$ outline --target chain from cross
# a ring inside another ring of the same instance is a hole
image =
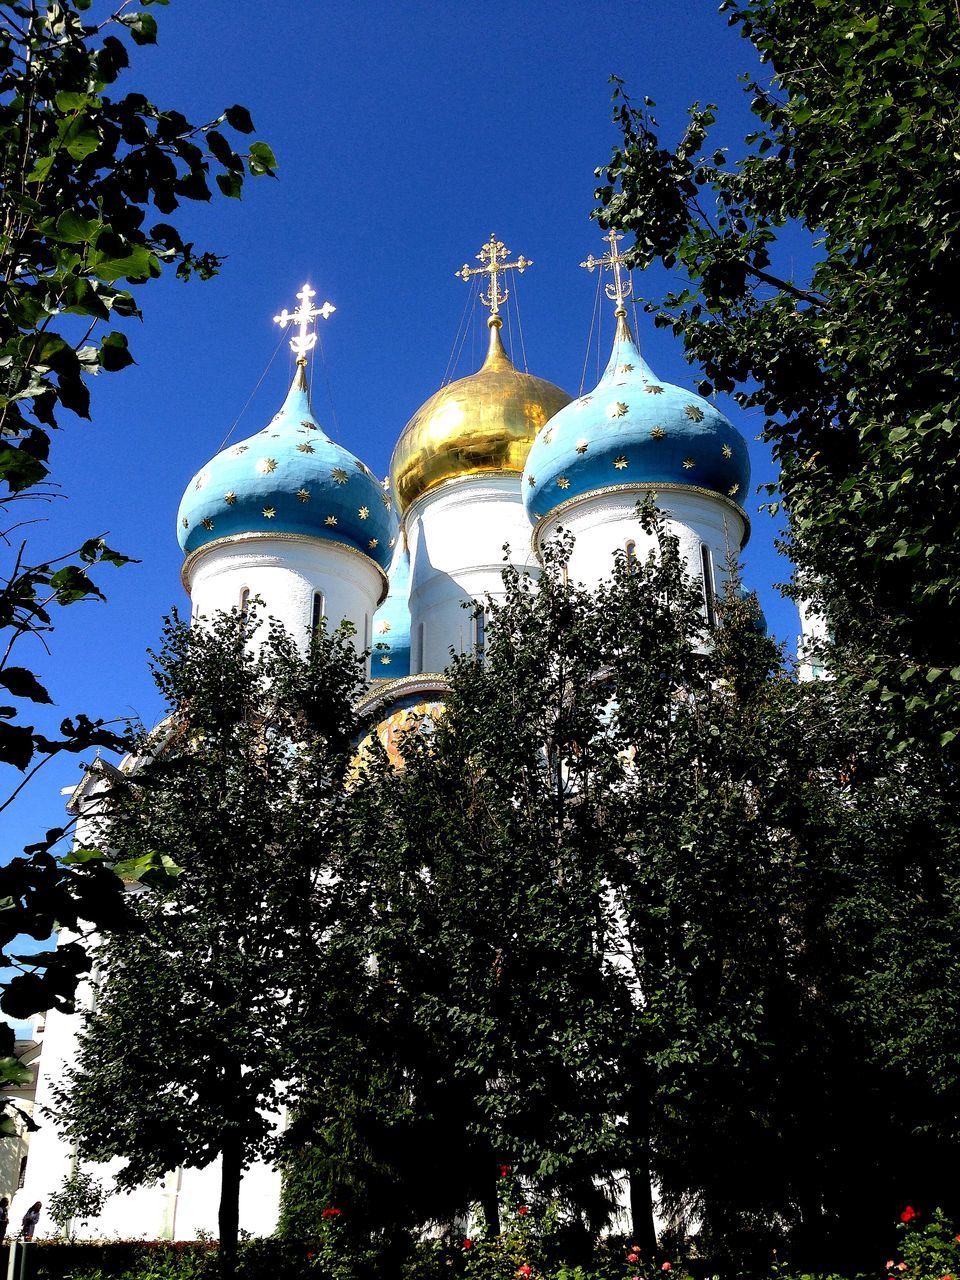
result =
[[[522,255],[514,262],[508,262],[509,250],[492,232],[490,239],[476,256],[483,265],[472,269],[466,262],[455,275],[467,282],[472,276],[485,274],[489,276],[488,292],[479,294],[481,302],[491,310],[491,318],[499,316],[499,307],[509,298],[509,291],[501,288],[499,276],[509,270],[514,269],[521,273],[534,263]]]
[[[625,256],[619,253],[617,243],[624,238],[621,234],[612,229],[602,238],[610,244],[609,251],[597,259],[591,254],[580,266],[591,272],[598,268],[612,270],[614,280],[604,286],[607,297],[616,302],[616,314],[626,314],[625,301],[631,296],[633,289]],[[622,279],[621,269],[627,270],[627,280]]]
[[[296,296],[300,304],[292,313],[285,308],[273,320],[284,329],[291,325],[298,325],[299,331],[290,341],[290,346],[300,362],[306,363],[307,353],[312,350],[317,341],[317,334],[310,328],[318,318],[327,319],[337,308],[329,302],[325,302],[318,308],[313,305],[312,300],[315,296],[315,292],[307,283]]]

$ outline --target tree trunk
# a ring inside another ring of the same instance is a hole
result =
[[[480,1203],[487,1233],[490,1237],[500,1235],[501,1228],[499,1210],[497,1181],[493,1181],[490,1188],[481,1198]]]
[[[221,1193],[219,1209],[219,1230],[220,1238],[219,1259],[221,1280],[232,1280],[236,1267],[239,1230],[239,1196],[243,1165],[243,1150],[240,1138],[227,1134],[221,1154]]]
[[[631,1170],[628,1176],[629,1188],[629,1204],[632,1230],[631,1241],[639,1246],[645,1263],[648,1267],[657,1250],[657,1240],[653,1209],[653,1202],[649,1170]]]

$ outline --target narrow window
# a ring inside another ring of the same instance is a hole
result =
[[[474,655],[481,663],[484,659],[485,647],[485,609],[479,608],[473,619],[474,633]]]
[[[418,668],[421,673],[425,668],[425,624],[420,622],[418,630]]]
[[[324,615],[325,604],[323,595],[319,592],[314,592],[312,602],[311,634],[316,635],[321,628]]]
[[[716,623],[715,608],[715,590],[713,576],[712,562],[709,550],[705,544],[701,544],[700,549],[704,600],[707,624],[710,629],[714,629]]]
[[[17,1188],[19,1190],[23,1189],[25,1184],[25,1177],[28,1159],[27,1155],[23,1155],[20,1160]]]
[[[250,593],[249,588],[245,587],[241,589],[239,600],[239,610],[242,616],[246,617],[248,613]]]
[[[625,554],[628,567],[632,567],[636,565],[636,543],[632,540],[628,540],[625,545]]]
[[[363,645],[364,649],[369,648],[370,642],[370,615],[365,613],[364,618],[364,634]]]

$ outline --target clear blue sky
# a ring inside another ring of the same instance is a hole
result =
[[[529,369],[575,393],[580,387],[597,281],[577,264],[603,247],[591,215],[596,168],[615,143],[608,77],[617,72],[634,95],[654,97],[666,136],[676,138],[690,102],[712,100],[722,108],[716,141],[735,149],[753,121],[737,75],[756,68],[752,49],[705,0],[526,0],[508,5],[447,0],[274,0],[267,5],[231,0],[174,0],[154,10],[161,30],[158,48],[134,50],[127,85],[203,121],[236,101],[246,105],[280,160],[279,179],[250,183],[242,199],[187,210],[180,221],[199,245],[228,255],[223,273],[209,284],[160,281],[140,291],[145,320],[130,333],[137,367],[96,381],[91,425],[68,420],[53,453],[53,474],[67,495],[36,534],[37,547],[66,549],[88,535],[109,531],[111,543],[142,563],[102,573],[108,604],[76,606],[65,613],[52,640],[53,658],[33,654],[57,703],[53,714],[137,715],[152,723],[159,709],[144,657],[171,605],[185,605],[174,524],[179,497],[192,474],[217,451],[274,353],[280,334],[271,319],[307,278],[339,310],[324,326],[325,370],[317,368],[313,404],[326,428],[383,476],[403,423],[443,380],[469,289],[453,275],[492,231],[536,263],[518,284]],[[794,645],[796,612],[773,588],[790,570],[774,549],[775,527],[750,498],[754,534],[745,555],[747,581],[758,589],[773,632]],[[59,789],[78,777],[75,760],[52,763],[7,816],[4,856],[62,819]],[[236,430],[242,436],[260,428],[283,399],[290,373],[290,352],[282,347]],[[639,336],[647,359],[662,379],[692,386],[695,377],[674,340],[642,320]],[[720,403],[750,442],[756,483],[774,478],[766,448],[753,440],[761,421]],[[457,373],[470,373],[480,352],[483,319],[475,316]],[[785,267],[806,274],[810,249],[800,235],[787,239]],[[652,273],[636,289],[651,295],[678,279]],[[602,339],[605,348],[613,332],[608,308]]]

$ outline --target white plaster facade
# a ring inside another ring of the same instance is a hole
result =
[[[449,665],[451,648],[456,654],[472,650],[476,638],[470,610],[462,605],[490,594],[494,599],[503,595],[504,544],[510,544],[510,564],[533,575],[539,568],[531,546],[530,525],[521,501],[520,475],[496,473],[470,476],[448,482],[425,493],[406,513],[405,521],[410,558],[411,674],[442,671]]]

